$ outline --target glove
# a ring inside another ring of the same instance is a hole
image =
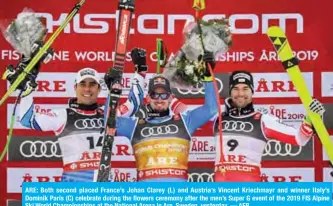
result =
[[[215,59],[215,58],[212,52],[206,51],[205,50],[204,55],[201,55],[198,57],[198,61],[202,61],[201,60],[205,62],[205,66],[204,81],[212,81],[211,76],[208,66],[209,64],[211,67],[213,71],[214,69],[216,64]]]
[[[35,66],[26,76],[19,85],[18,84],[17,90],[21,90],[23,93],[23,97],[27,96],[33,92],[37,88],[38,84],[36,83],[36,79],[40,69],[40,62],[38,62]],[[12,84],[15,82],[18,77],[24,70],[30,62],[32,60],[25,58],[22,54],[22,56],[19,63],[18,63],[15,68],[13,65],[8,65],[6,68],[6,72],[4,73],[2,78],[7,80]]]
[[[52,58],[54,54],[54,52],[52,48],[48,48],[48,50],[43,54],[39,60],[35,65],[25,77],[18,86],[17,89],[22,91],[23,93],[23,97],[27,96],[33,92],[37,88],[38,84],[36,83],[36,79],[40,69],[41,62],[48,63]],[[25,69],[33,58],[39,51],[43,46],[43,42],[39,41],[37,41],[32,45],[31,52],[32,50],[31,59],[26,58],[23,54],[19,62],[15,67],[12,65],[8,65],[4,74],[2,78],[7,80],[12,84],[15,82],[18,77]]]
[[[120,84],[121,82],[122,76],[122,72],[120,70],[113,68],[112,68],[105,74],[104,79],[105,83],[108,89],[111,90],[110,88],[111,88],[113,84],[118,83]]]
[[[215,58],[212,52],[206,51],[205,50],[204,55],[200,55],[198,58],[198,62],[199,61],[203,60],[205,62],[206,70],[204,75],[208,77],[210,77],[211,76],[208,68],[208,66],[209,64],[214,71],[214,69],[216,64],[215,59]]]
[[[132,61],[135,66],[135,71],[138,72],[146,72],[148,71],[148,67],[146,63],[146,50],[141,48],[134,48],[133,50],[132,48],[131,55]]]
[[[313,99],[309,106],[310,111],[318,114],[322,117],[325,111],[325,107],[324,109],[323,104],[316,99]],[[306,123],[312,126],[312,122],[309,116],[306,116],[304,120]]]

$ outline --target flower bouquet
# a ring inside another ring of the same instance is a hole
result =
[[[197,88],[197,85],[201,83],[203,79],[205,71],[205,64],[200,58],[204,52],[202,46],[202,42],[206,51],[213,52],[215,58],[220,55],[228,51],[232,43],[230,30],[226,18],[221,20],[203,21],[204,20],[199,21],[200,27],[197,22],[191,22],[186,24],[183,30],[184,40],[185,40],[183,45],[176,55],[166,65],[163,74],[166,78],[168,78],[173,87],[176,87],[182,89]]]
[[[5,38],[12,46],[16,50],[22,54],[25,58],[30,59],[33,52],[33,46],[36,42],[44,40],[45,36],[46,36],[47,30],[42,23],[40,18],[36,16],[36,15],[32,10],[28,9],[24,9],[21,13],[18,14],[16,19],[7,25],[6,26],[3,22],[0,26],[3,34]]]

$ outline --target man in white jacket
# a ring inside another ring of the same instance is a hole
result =
[[[62,181],[77,182],[91,182],[96,180],[101,154],[103,135],[101,131],[104,127],[104,110],[96,103],[101,90],[101,84],[102,80],[96,70],[91,68],[82,68],[76,75],[74,88],[76,94],[76,98],[70,99],[68,107],[51,111],[47,113],[38,113],[34,110],[33,93],[34,89],[37,85],[35,81],[38,72],[31,72],[34,74],[28,74],[26,79],[22,82],[19,88],[24,91],[27,96],[22,98],[19,107],[21,124],[26,127],[40,131],[53,131],[58,138],[63,160],[63,172]],[[133,116],[138,110],[143,100],[144,94],[143,90],[145,81],[145,76],[148,68],[147,65],[138,65],[137,61],[141,60],[146,58],[146,51],[135,47],[131,54],[133,62],[135,65],[135,74],[132,81],[132,87],[128,98],[126,102],[118,107],[118,116]],[[16,69],[8,68],[7,79],[13,82],[16,75],[15,73],[19,67],[23,67],[28,64],[21,61]],[[112,76],[105,76],[105,81],[112,81]],[[39,67],[34,69],[38,71]]]
[[[230,75],[229,87],[230,97],[225,100],[225,111],[222,116],[222,123],[215,121],[215,133],[219,133],[219,124],[221,124],[223,139],[222,145],[218,134],[216,137],[217,142],[216,149],[215,181],[222,182],[261,182],[261,162],[264,150],[269,139],[274,139],[289,144],[303,146],[311,139],[314,134],[314,130],[310,118],[306,116],[299,129],[283,124],[277,117],[267,114],[263,114],[255,111],[252,102],[252,96],[254,92],[252,75],[246,71],[235,71]],[[323,105],[318,100],[314,100],[310,106],[311,111],[315,112],[321,115],[325,112]]]

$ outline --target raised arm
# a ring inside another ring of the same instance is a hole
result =
[[[62,109],[56,110],[49,109],[47,112],[37,111],[35,109],[32,94],[21,99],[19,106],[20,123],[25,127],[40,131],[54,131],[56,135],[60,133],[63,129],[67,120],[67,114],[66,109]]]
[[[261,125],[262,125],[262,129],[266,138],[271,139],[275,139],[285,143],[302,146],[306,145],[311,138],[314,134],[314,129],[310,117],[306,116],[299,129],[297,129],[288,125],[283,124],[277,117],[269,115],[263,115]],[[325,111],[324,107],[318,100],[314,99],[309,106],[310,106],[310,111],[319,114],[321,117]]]
[[[118,116],[128,117],[130,116],[134,116],[135,114],[139,109],[143,101],[144,97],[144,90],[143,90],[145,82],[145,72],[139,72],[141,73],[136,72],[132,80],[132,84],[131,89],[129,93],[127,101],[123,104],[118,107]]]
[[[212,82],[208,81],[204,83],[205,91],[205,104],[193,110],[190,110],[184,113],[182,113],[182,116],[190,134],[192,135],[195,131],[196,129],[200,127],[212,118],[217,114],[218,108],[216,97],[214,90],[214,86]]]

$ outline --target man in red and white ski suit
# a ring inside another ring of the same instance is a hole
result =
[[[264,150],[268,141],[272,139],[293,145],[304,146],[311,139],[314,134],[314,130],[310,118],[306,117],[298,129],[284,124],[276,117],[268,114],[264,114],[255,111],[252,103],[253,87],[253,77],[248,71],[236,71],[231,74],[229,87],[230,91],[230,97],[225,100],[226,109],[222,116],[222,141],[223,154],[220,147],[220,140],[219,135],[216,135],[217,142],[216,149],[215,182],[261,182],[261,163]],[[309,107],[311,111],[322,115],[325,111],[322,105],[318,100],[314,100]],[[216,121],[214,126],[216,134],[218,133],[219,121]]]

